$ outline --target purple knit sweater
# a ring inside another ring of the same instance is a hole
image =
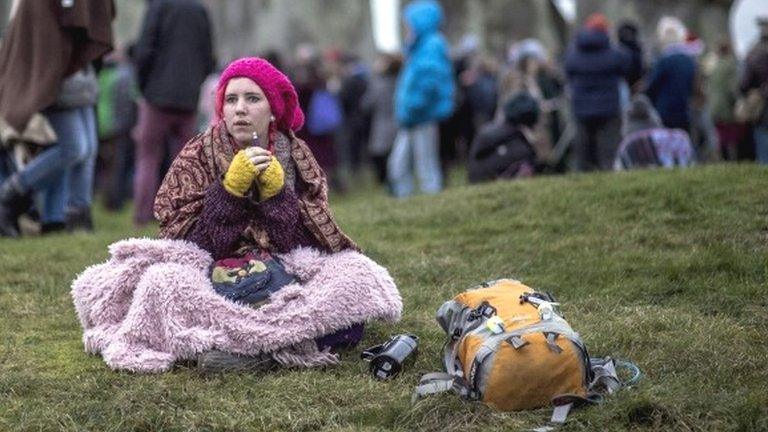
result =
[[[291,188],[284,188],[278,195],[254,205],[249,199],[235,196],[226,191],[221,183],[215,182],[207,190],[202,211],[196,224],[187,234],[186,239],[206,250],[217,260],[231,255],[240,235],[250,223],[252,217],[262,220],[274,251],[285,253],[299,246],[308,246],[320,249],[324,249],[302,222],[296,193]],[[330,348],[335,350],[353,347],[359,343],[363,336],[364,325],[360,323],[317,339],[316,343],[320,349]]]
[[[274,252],[285,253],[299,246],[308,246],[320,249],[324,249],[302,222],[297,196],[291,188],[285,188],[277,195],[260,203],[254,204],[247,198],[235,196],[226,191],[221,183],[217,182],[210,185],[205,195],[203,208],[196,224],[186,235],[186,239],[211,253],[214,259],[218,260],[232,255],[238,239],[254,217],[264,221],[262,225],[268,234]]]

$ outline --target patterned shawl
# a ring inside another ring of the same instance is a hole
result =
[[[165,238],[182,239],[196,222],[203,207],[205,194],[209,186],[222,178],[230,163],[238,146],[229,134],[224,123],[220,122],[189,141],[174,161],[157,194],[154,206],[155,216],[160,222],[160,236]],[[285,170],[285,185],[296,192],[303,223],[325,249],[335,252],[347,249],[359,250],[355,243],[343,233],[334,220],[328,207],[327,196],[328,189],[325,175],[306,144],[289,132],[288,136],[281,133],[273,134],[274,153]],[[250,224],[242,234],[236,247],[237,255],[256,247],[271,250],[267,233],[262,226],[263,222],[255,215]],[[250,199],[255,202],[255,196],[251,195]]]

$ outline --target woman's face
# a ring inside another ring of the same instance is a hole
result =
[[[262,143],[266,144],[270,120],[272,115],[269,103],[263,91],[255,82],[248,78],[241,77],[231,79],[228,83],[224,93],[223,114],[227,129],[237,142],[243,146],[249,146],[252,142],[253,132],[257,133]]]

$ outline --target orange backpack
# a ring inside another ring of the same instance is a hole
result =
[[[515,280],[504,279],[486,283],[462,293],[441,306],[437,314],[437,320],[448,336],[443,352],[443,361],[446,372],[428,374],[423,377],[414,394],[415,398],[452,389],[467,399],[481,401],[499,410],[510,411],[538,408],[552,404],[564,407],[553,415],[553,421],[564,420],[571,405],[594,400],[601,389],[611,393],[621,386],[612,360],[590,359],[585,346],[580,337],[563,318],[550,294],[537,291]]]

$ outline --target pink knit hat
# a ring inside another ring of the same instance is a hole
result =
[[[267,98],[278,129],[298,131],[304,125],[304,115],[299,105],[296,91],[288,77],[263,58],[248,57],[236,60],[230,63],[222,73],[219,79],[216,95],[216,114],[219,119],[223,118],[223,111],[224,95],[228,82],[233,78],[243,77],[251,79],[261,88]]]

